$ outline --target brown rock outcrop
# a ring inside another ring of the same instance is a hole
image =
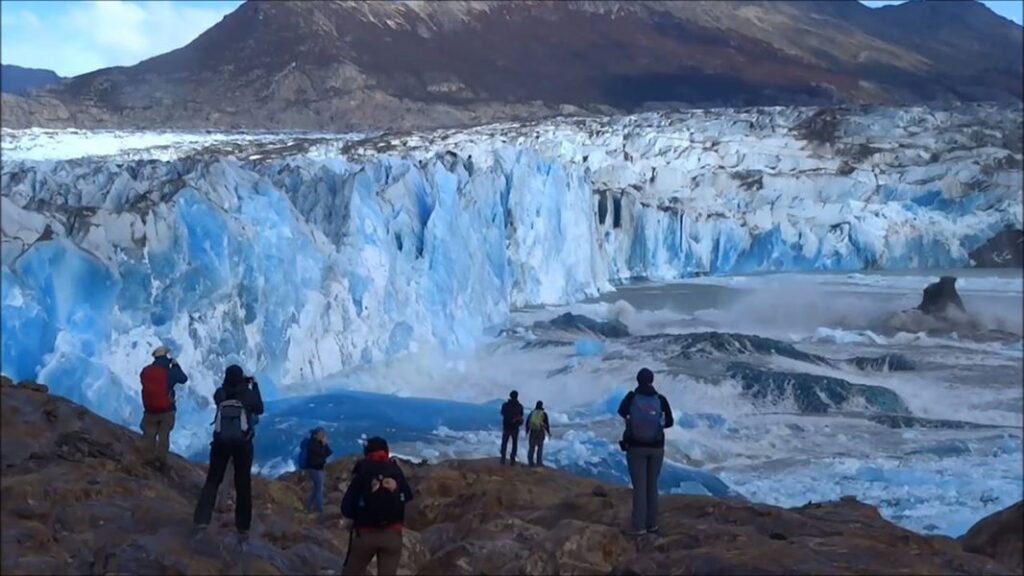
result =
[[[402,574],[676,574],[1007,574],[1011,568],[985,556],[967,553],[953,539],[918,535],[885,521],[872,506],[849,500],[791,509],[689,496],[665,496],[662,507],[661,535],[637,543],[621,534],[629,513],[628,490],[553,470],[499,467],[493,460],[404,465],[417,496],[409,509]],[[349,541],[337,512],[353,461],[350,457],[330,464],[327,471],[327,514],[321,518],[301,512],[306,482],[301,474],[254,480],[255,526],[247,552],[239,551],[231,530],[232,487],[226,482],[210,533],[195,543],[190,538],[190,517],[204,476],[204,467],[174,456],[163,474],[144,465],[140,436],[63,399],[26,386],[2,386],[2,446],[0,488],[3,574],[339,574]],[[1014,559],[1000,544],[975,548],[1006,562]]]
[[[1024,499],[1007,508],[987,516],[974,525],[960,540],[966,551],[984,555],[995,559],[1018,574],[1024,573]]]

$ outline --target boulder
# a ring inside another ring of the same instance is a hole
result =
[[[727,367],[727,374],[740,383],[744,394],[759,402],[775,405],[792,401],[801,413],[824,413],[844,409],[851,405],[863,405],[867,410],[884,413],[909,415],[910,411],[901,397],[893,391],[885,387],[852,383],[839,378],[798,372],[787,372],[765,369],[743,362],[730,362]]]
[[[624,323],[616,319],[605,321],[599,321],[584,315],[580,315],[567,312],[547,322],[535,322],[533,326],[536,329],[550,329],[568,332],[591,334],[608,338],[621,338],[630,336],[628,328]]]
[[[960,540],[964,550],[992,558],[1019,574],[1024,573],[1024,499],[1007,508],[987,516],[974,525]]]
[[[924,289],[922,300],[916,309],[928,315],[944,315],[952,308],[957,310],[961,313],[967,313],[955,286],[957,278],[952,276],[942,276],[938,282],[930,284]]]

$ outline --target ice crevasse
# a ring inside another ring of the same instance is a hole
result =
[[[3,134],[2,203],[2,371],[14,379],[33,378],[119,422],[135,424],[141,415],[137,397],[137,373],[159,341],[173,347],[195,384],[179,391],[179,428],[174,447],[184,451],[202,442],[206,427],[188,425],[210,417],[209,397],[227,361],[255,369],[269,398],[302,390],[303,383],[430,345],[445,350],[469,348],[504,325],[513,307],[565,303],[610,290],[615,282],[637,277],[665,280],[692,275],[777,270],[949,267],[969,264],[969,252],[1005,227],[1021,228],[1021,145],[1002,135],[1021,126],[1020,109],[975,107],[956,110],[874,109],[829,118],[812,109],[710,111],[508,125],[360,140],[290,134],[251,136],[229,154],[204,147],[196,134],[182,147],[168,134],[162,147],[130,149],[133,133],[115,133],[123,149],[97,157],[60,148],[68,134],[38,130]],[[51,142],[49,158],[23,143]]]

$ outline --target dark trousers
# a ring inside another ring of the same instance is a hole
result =
[[[215,442],[211,443],[210,462],[206,480],[194,513],[194,525],[209,525],[220,485],[223,480],[229,460],[233,463],[236,497],[235,510],[235,526],[240,533],[250,530],[252,516],[251,497],[251,470],[253,458],[253,445],[251,441],[229,444]]]
[[[543,466],[543,448],[546,436],[544,431],[540,432],[529,432],[528,437],[528,462],[529,466]]]
[[[630,447],[627,453],[627,463],[632,486],[632,501],[633,505],[631,526],[636,533],[657,528],[658,504],[658,481],[664,458],[664,449],[660,448]]]
[[[511,428],[504,428],[503,430],[501,446],[501,462],[505,463],[509,440],[511,439],[511,456],[510,461],[514,464],[516,461],[518,450],[518,441],[519,427],[515,427]]]
[[[365,574],[366,570],[373,558],[377,557],[377,576],[393,576],[397,574],[401,559],[403,547],[403,535],[401,530],[386,529],[353,533],[342,574],[346,575],[361,576]]]

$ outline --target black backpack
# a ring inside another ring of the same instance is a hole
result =
[[[359,497],[354,510],[354,524],[359,527],[380,528],[400,523],[404,520],[404,498],[398,480],[403,476],[395,460],[377,461],[364,460],[361,464],[358,475],[353,481],[359,483]],[[396,482],[396,488],[393,492],[383,487],[383,480],[389,478]]]

